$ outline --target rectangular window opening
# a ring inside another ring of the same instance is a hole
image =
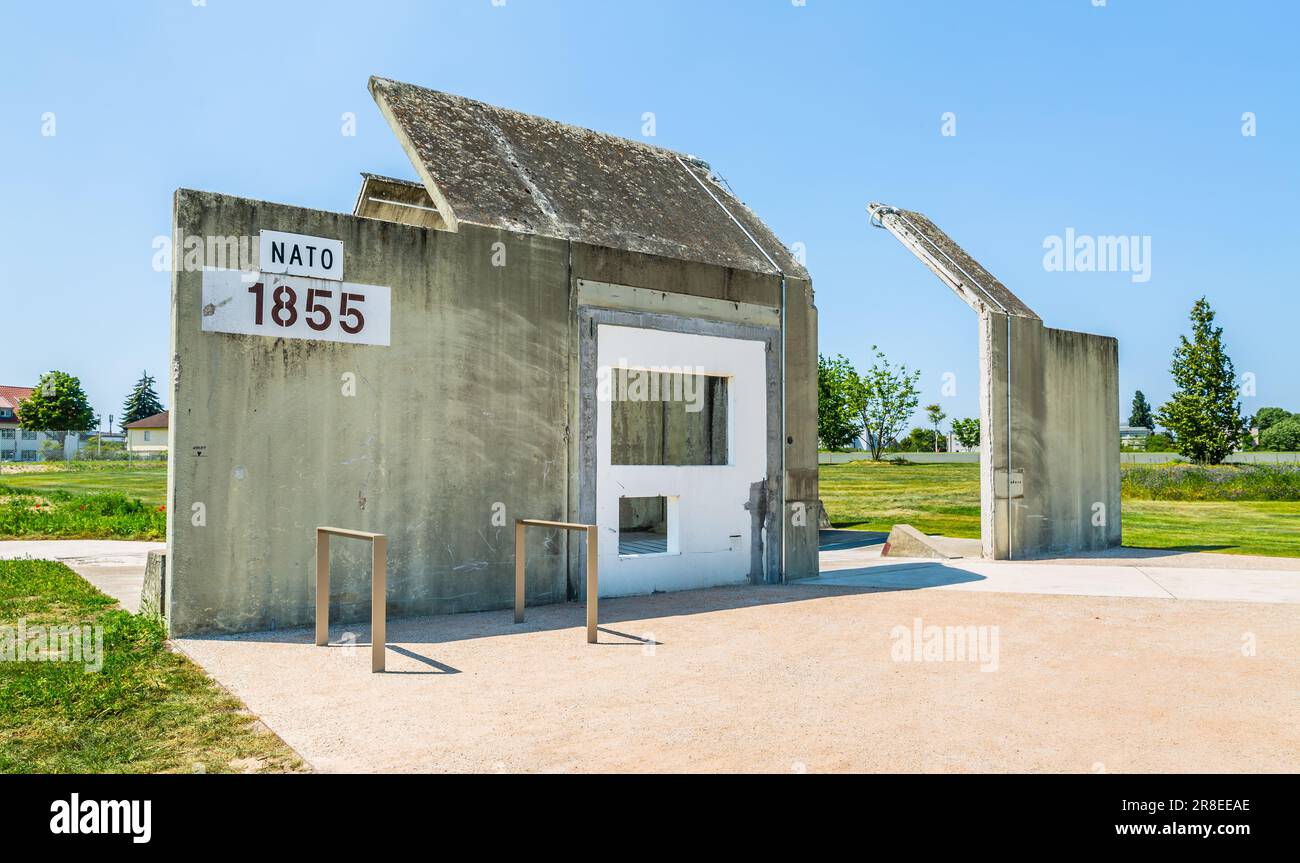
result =
[[[626,466],[716,466],[730,464],[728,417],[729,411],[729,379],[724,376],[625,368],[611,368],[611,464]]]
[[[624,556],[633,556],[676,553],[676,497],[651,496],[647,497],[621,497],[619,501],[619,555]]]

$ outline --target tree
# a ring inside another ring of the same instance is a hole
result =
[[[866,374],[857,376],[851,392],[851,404],[857,417],[873,459],[879,460],[883,448],[901,432],[918,403],[920,371],[909,373],[906,365],[892,366],[881,352],[873,344],[876,360]]]
[[[1150,404],[1141,390],[1137,390],[1133,398],[1128,425],[1135,428],[1141,427],[1154,431],[1155,423]]]
[[[1292,416],[1272,424],[1260,434],[1260,445],[1263,450],[1289,452],[1300,451],[1300,418]]]
[[[161,413],[164,409],[153,387],[156,380],[145,371],[125,401],[123,407],[120,423],[122,427],[131,422]]]
[[[1180,453],[1200,464],[1217,464],[1238,447],[1247,433],[1241,413],[1234,367],[1223,346],[1222,328],[1213,326],[1215,314],[1203,296],[1194,305],[1191,312],[1192,337],[1182,336],[1174,354],[1171,373],[1177,388],[1169,402],[1162,406],[1156,418],[1161,425],[1173,433]]]
[[[819,354],[818,361],[818,437],[823,447],[833,451],[850,448],[857,435],[857,428],[851,400],[856,384],[857,375],[850,361],[841,354],[831,359]]]
[[[898,447],[901,452],[947,452],[946,440],[933,429],[914,427],[909,434],[898,441]]]
[[[1256,412],[1253,418],[1253,425],[1262,433],[1276,423],[1293,417],[1294,415],[1280,407],[1261,407]]]
[[[980,443],[980,418],[968,418],[966,419],[954,419],[952,423],[953,434],[957,441],[965,450],[977,450]]]
[[[61,445],[69,431],[85,431],[95,427],[97,419],[77,378],[62,371],[51,371],[41,376],[39,383],[28,398],[19,402],[17,414],[23,429],[56,434]]]
[[[925,407],[928,418],[934,430],[934,452],[939,453],[939,425],[946,416],[939,404],[932,404]]]

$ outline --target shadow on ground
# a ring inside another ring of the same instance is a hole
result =
[[[819,585],[812,591],[797,583],[789,585],[743,585],[602,599],[599,608],[601,644],[645,646],[659,643],[643,627],[622,626],[630,622],[642,623],[657,619],[816,600],[830,596],[870,593],[908,589],[941,583],[933,578],[926,583],[901,587],[892,582],[868,585]],[[458,670],[393,645],[435,644],[542,631],[575,629],[575,639],[585,637],[585,603],[566,602],[529,607],[524,624],[514,624],[512,608],[481,612],[389,618],[387,640],[391,648],[436,669],[427,673],[454,673]],[[314,628],[303,627],[261,632],[186,636],[186,640],[218,640],[294,644],[314,644]],[[368,609],[360,620],[336,622],[331,617],[330,638],[332,650],[369,645]],[[895,569],[891,567],[872,567],[872,571]]]
[[[741,585],[600,600],[601,644],[643,646],[657,644],[650,635],[630,633],[616,627],[621,623],[787,603],[813,601],[830,596],[918,589],[979,580],[984,577],[934,563],[913,562],[840,570],[788,585]],[[514,624],[511,610],[389,618],[387,627],[389,648],[432,667],[426,674],[455,674],[458,670],[393,644],[434,644],[531,632],[585,627],[585,605],[576,601],[529,607],[524,624]],[[364,608],[351,620],[339,620],[331,609],[331,648],[340,649],[369,644],[369,608]],[[303,644],[314,643],[314,629],[306,627],[262,632],[190,636],[194,639]],[[826,530],[820,531],[820,550],[844,550],[883,543],[888,534],[868,531]]]
[[[889,535],[885,532],[838,529],[821,529],[819,533],[819,551],[843,550],[884,543]]]

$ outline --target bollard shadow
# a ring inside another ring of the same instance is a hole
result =
[[[439,675],[460,674],[462,670],[417,653],[407,648],[389,643],[385,645],[385,650],[416,660],[437,670],[433,671],[396,671],[386,668],[384,673],[395,674]]]
[[[620,638],[626,639],[622,642],[601,642],[607,644],[629,646],[661,646],[665,642],[658,641],[651,637],[641,637],[618,631],[605,626],[599,626],[598,631]]]
[[[600,599],[599,630],[622,641],[605,640],[598,643],[602,647],[664,645],[646,635],[634,635],[656,631],[655,621],[690,615],[740,610],[797,602],[815,602],[831,596],[864,594],[914,589],[983,578],[973,574],[927,562],[913,562],[908,564],[871,566],[856,570],[842,570],[784,585],[738,585]],[[568,630],[577,644],[585,645],[586,603],[569,601],[527,607],[525,623],[516,624],[513,619],[512,600],[503,599],[500,610],[451,614],[388,617],[386,642],[389,650],[409,649],[427,645]],[[312,645],[315,631],[309,626],[261,632],[197,635],[188,638]],[[369,641],[369,627],[361,622],[340,621],[337,626],[355,633],[358,646]],[[437,669],[434,660],[414,654]]]

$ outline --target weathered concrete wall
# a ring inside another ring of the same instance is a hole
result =
[[[1118,343],[1112,338],[1048,328],[1035,318],[1010,316],[994,313],[981,315],[982,407],[981,457],[984,555],[1003,560],[1113,547],[1121,542],[1118,410]]]
[[[168,621],[174,634],[304,626],[314,619],[314,527],[327,524],[385,533],[390,537],[388,611],[396,615],[508,608],[513,598],[513,518],[573,519],[577,514],[578,370],[577,284],[587,278],[721,302],[741,313],[745,304],[778,305],[780,278],[468,225],[453,233],[184,190],[175,202],[175,228],[184,236],[249,237],[255,265],[258,231],[270,229],[343,240],[347,281],[392,288],[391,347],[201,332],[202,272],[186,266],[179,248],[173,293],[167,596]],[[808,503],[807,524],[787,530],[787,577],[816,573],[816,319],[807,282],[790,282],[789,499]],[[532,530],[529,541],[529,603],[559,601],[578,595],[582,564],[577,538]],[[341,623],[369,615],[368,546],[336,541],[330,615]],[[493,266],[497,243],[505,244],[506,266]],[[779,528],[769,547],[781,548]],[[780,477],[768,482],[779,496]],[[355,396],[343,391],[355,379]]]
[[[811,282],[792,278],[787,285],[786,356],[786,468],[784,482],[786,536],[785,569],[788,579],[814,576],[819,573],[818,542],[818,517],[820,506],[817,452],[817,315]]]
[[[177,193],[175,226],[186,235],[255,236],[263,228],[342,239],[347,280],[392,288],[392,347],[381,347],[200,332],[201,272],[179,271],[174,276],[171,470],[169,477],[169,623],[174,634],[208,630],[248,630],[309,624],[313,619],[314,528],[332,525],[386,533],[389,538],[389,611],[393,614],[436,613],[506,607],[513,597],[513,518],[566,518],[565,369],[569,359],[566,242],[467,226],[456,234],[195,192]],[[369,615],[369,547],[336,540],[331,616],[343,623]],[[564,546],[535,531],[529,546],[529,602],[557,601],[566,598]],[[492,266],[493,242],[505,242],[508,266]],[[356,396],[342,395],[346,374],[355,375]],[[206,524],[195,525],[195,505],[201,504]],[[505,505],[494,525],[493,503]]]
[[[1099,550],[1121,544],[1121,482],[1118,459],[1119,439],[1118,344],[1114,338],[1045,327],[1044,354],[1044,390],[1047,395],[1043,420],[1047,480],[1037,535],[1026,525],[1026,550],[1040,554],[1077,550]]]

